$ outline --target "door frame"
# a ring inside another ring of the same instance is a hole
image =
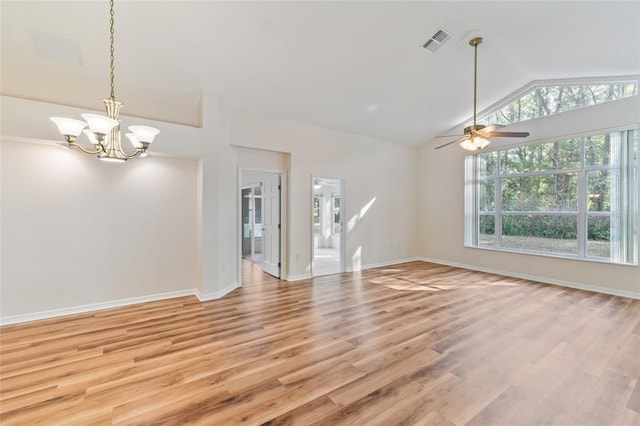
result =
[[[237,265],[238,287],[242,287],[243,283],[242,264],[242,190],[242,178],[244,171],[261,173],[276,174],[280,176],[280,251],[280,280],[287,280],[287,259],[286,255],[287,251],[288,219],[287,209],[288,201],[288,178],[287,171],[283,170],[239,166],[237,177],[237,217],[239,221],[239,225],[236,230],[237,236]]]
[[[332,177],[311,175],[310,184],[310,209],[311,207],[310,217],[310,277],[315,277],[313,269],[314,269],[315,251],[313,214],[314,192],[314,183],[315,179],[326,179],[338,181],[340,190],[340,206],[341,212],[340,216],[341,220],[340,239],[340,271],[337,273],[343,273],[346,271],[345,266],[346,241],[345,222],[345,179]]]

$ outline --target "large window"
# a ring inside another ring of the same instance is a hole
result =
[[[611,82],[588,84],[565,83],[557,85],[538,85],[500,108],[489,115],[482,118],[479,123],[487,125],[494,124],[506,125],[532,119],[616,100],[638,94],[638,81],[618,81]]]
[[[629,264],[638,264],[638,129],[618,132],[535,144],[472,155],[466,158],[466,217],[465,242],[467,246],[542,253],[561,256]]]

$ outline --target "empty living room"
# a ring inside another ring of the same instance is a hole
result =
[[[487,2],[377,1],[27,1],[2,0],[0,147],[0,424],[4,425],[173,425],[640,425],[640,268],[639,263],[640,1]]]

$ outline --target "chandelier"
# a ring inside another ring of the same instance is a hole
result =
[[[123,162],[130,158],[139,156],[143,157],[147,155],[147,150],[159,130],[152,127],[135,125],[127,127],[132,132],[126,134],[135,151],[128,153],[122,149],[120,133],[119,111],[123,107],[122,103],[115,99],[114,92],[114,0],[110,0],[110,98],[102,100],[106,108],[107,116],[87,113],[81,115],[85,121],[67,118],[55,117],[50,118],[57,126],[59,131],[64,137],[69,147],[75,147],[88,154],[96,155],[101,160],[115,162]],[[76,138],[83,132],[92,144],[93,149],[88,149],[76,142]],[[88,125],[89,129],[85,129]]]

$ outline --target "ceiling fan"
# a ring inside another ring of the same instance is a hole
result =
[[[463,135],[451,135],[437,136],[438,138],[449,137],[454,137],[458,136],[459,138],[434,148],[437,149],[443,148],[456,142],[460,142],[461,147],[467,150],[473,151],[485,148],[490,142],[487,138],[494,137],[516,137],[521,138],[529,136],[529,132],[503,132],[495,131],[505,126],[495,124],[488,126],[476,124],[477,98],[477,51],[478,45],[484,40],[480,37],[470,39],[469,44],[474,47],[474,93],[473,116],[473,125],[464,128]]]

